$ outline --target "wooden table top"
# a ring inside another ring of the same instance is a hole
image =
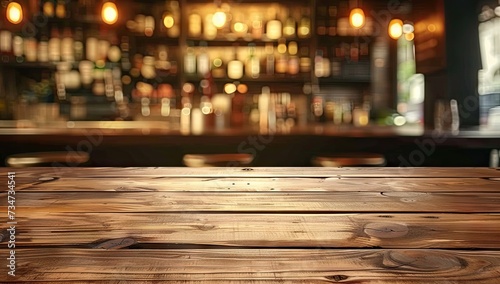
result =
[[[0,168],[0,205],[1,209],[0,282],[99,283],[345,283],[355,284],[475,283],[500,284],[500,170],[481,168],[194,168],[38,168],[22,169]],[[8,207],[8,172],[15,172],[15,209]],[[15,276],[9,275],[9,256],[15,250]],[[5,218],[8,210],[15,211],[15,225]],[[15,226],[15,248],[7,247],[12,239],[11,226]]]

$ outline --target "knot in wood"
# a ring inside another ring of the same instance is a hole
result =
[[[407,226],[403,224],[393,223],[368,223],[364,228],[364,232],[368,235],[374,237],[385,239],[392,238],[397,238],[402,237],[408,234],[409,230]]]
[[[345,275],[334,275],[332,276],[327,276],[326,278],[329,280],[333,280],[334,282],[338,282],[343,281],[348,279],[349,277]]]

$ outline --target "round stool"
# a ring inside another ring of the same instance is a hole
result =
[[[214,167],[237,166],[244,166],[248,165],[253,161],[254,157],[248,154],[186,154],[183,158],[183,162],[185,166],[192,167]]]
[[[386,160],[384,156],[379,154],[369,153],[344,153],[340,154],[336,154],[321,156],[314,157],[312,160],[312,165],[320,167],[358,167],[373,166],[371,167],[380,166],[385,166]]]
[[[7,157],[6,162],[7,167],[33,167],[50,166],[54,163],[58,163],[77,166],[81,164],[87,163],[89,160],[89,154],[85,152],[37,152],[33,153],[29,153],[15,154]]]

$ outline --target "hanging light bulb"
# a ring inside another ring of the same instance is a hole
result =
[[[118,12],[116,4],[112,2],[107,2],[103,4],[101,15],[103,20],[106,24],[107,24],[111,25],[117,22],[118,18]]]
[[[397,19],[393,19],[389,24],[388,32],[390,37],[393,39],[397,40],[398,39],[403,35],[403,23],[401,20]]]
[[[351,10],[350,17],[350,25],[355,28],[362,28],[365,24],[365,16],[364,11],[360,8],[355,8]]]
[[[15,2],[10,2],[7,7],[6,12],[6,14],[7,20],[13,24],[18,24],[22,22],[23,18],[23,12],[22,7],[19,3]]]

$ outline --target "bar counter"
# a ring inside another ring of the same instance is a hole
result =
[[[15,197],[14,217],[0,225],[2,238],[0,274],[0,282],[101,283],[353,283],[425,284],[444,283],[497,284],[500,274],[500,170],[485,168],[225,168],[54,168],[0,169],[0,178],[2,185],[13,179],[16,185],[9,190],[5,185],[0,194],[2,212],[7,212],[8,196]],[[7,248],[9,240],[14,240],[15,248]],[[15,261],[5,260],[11,254],[14,250]],[[15,276],[7,274],[14,269]]]
[[[262,133],[257,129],[227,129],[219,131],[207,131],[195,134],[170,128],[163,122],[142,122],[138,121],[116,122],[69,122],[51,124],[36,128],[31,124],[20,122],[2,123],[0,130],[0,145],[3,149],[0,158],[3,162],[10,155],[20,153],[46,151],[88,151],[92,159],[88,166],[182,166],[182,157],[187,154],[232,153],[246,153],[255,156],[252,166],[310,166],[312,156],[342,152],[371,152],[385,155],[389,166],[441,166],[480,167],[487,166],[491,150],[500,148],[500,129],[474,129],[457,132],[439,132],[416,126],[392,127],[371,126],[367,127],[332,126],[321,124],[315,124],[298,127],[285,131]]]

